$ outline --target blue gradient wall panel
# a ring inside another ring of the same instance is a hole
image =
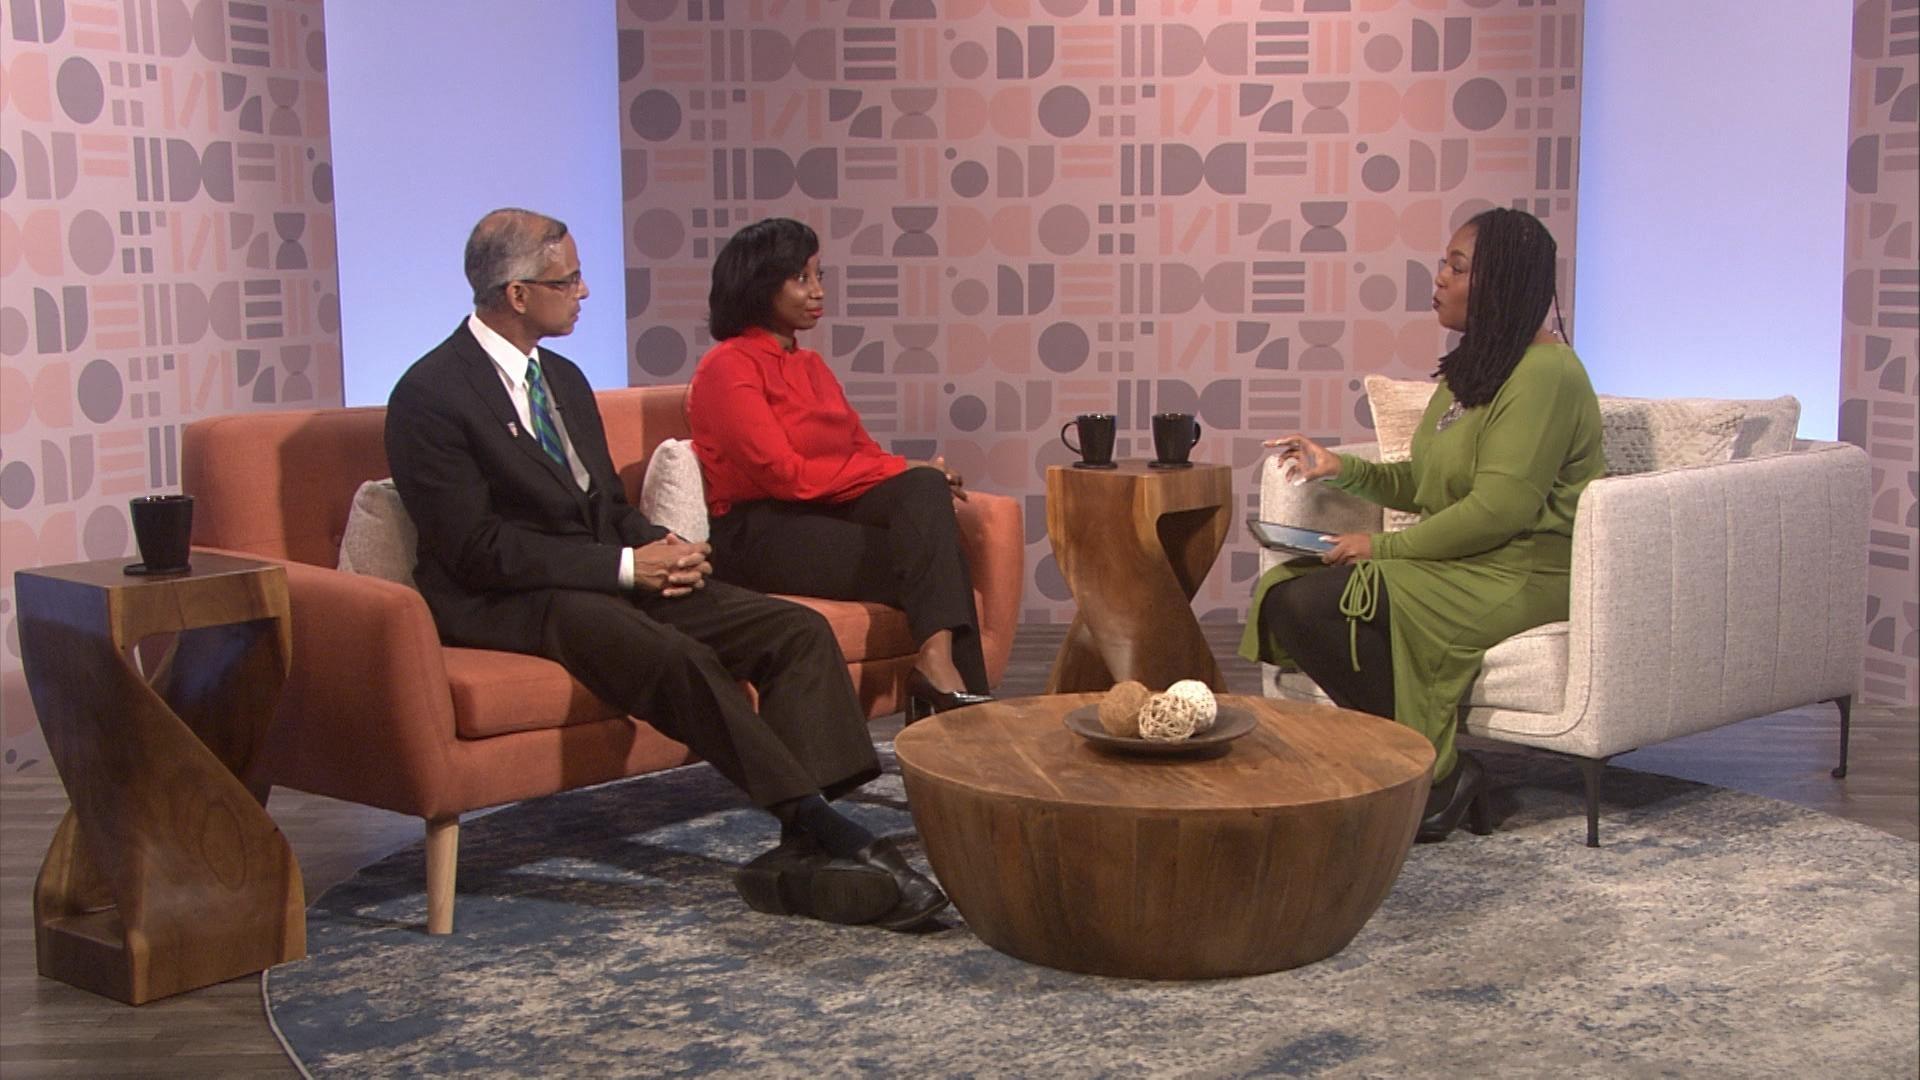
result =
[[[613,2],[532,3],[517,0],[328,0],[325,6],[339,235],[345,404],[382,404],[405,367],[450,331],[472,307],[460,260],[467,233],[482,213],[504,204],[553,213],[568,222],[578,239],[585,276],[593,293],[573,337],[553,344],[580,364],[597,387],[626,386],[615,11]]]
[[[1648,396],[1769,397],[1792,392],[1803,404],[1801,436],[1835,438],[1841,345],[1841,296],[1851,16],[1849,4],[1742,0],[1608,0],[1586,7],[1582,112],[1576,344],[1601,392]]]

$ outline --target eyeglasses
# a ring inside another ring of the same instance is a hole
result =
[[[564,277],[555,279],[517,279],[518,283],[543,286],[570,293],[578,290],[583,280],[581,271],[577,270]]]

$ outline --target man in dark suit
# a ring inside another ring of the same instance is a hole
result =
[[[446,643],[541,655],[557,661],[592,692],[685,744],[782,821],[782,842],[738,872],[736,883],[750,907],[902,930],[922,923],[947,903],[939,888],[906,865],[896,848],[835,810],[828,802],[879,775],[877,758],[841,654],[825,619],[810,609],[710,579],[709,546],[687,541],[651,522],[624,499],[591,388],[576,365],[537,343],[572,331],[587,294],[574,240],[557,219],[507,208],[484,216],[470,236],[464,259],[477,310],[402,376],[390,397],[385,437],[394,480],[420,535],[416,580]],[[761,696],[757,714],[737,680],[750,680]]]

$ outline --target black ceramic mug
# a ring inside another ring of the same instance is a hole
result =
[[[1062,427],[1060,437],[1065,446],[1081,457],[1079,467],[1096,468],[1112,468],[1116,429],[1116,418],[1111,414],[1080,414]],[[1078,445],[1068,440],[1067,431],[1075,428],[1079,441]]]
[[[1190,464],[1189,456],[1203,429],[1192,414],[1168,412],[1155,414],[1151,422],[1155,459],[1153,464],[1165,467],[1182,467]]]
[[[188,570],[193,503],[192,496],[181,494],[137,496],[130,501],[130,515],[141,562],[127,567],[127,572],[135,574],[158,574],[181,573]]]

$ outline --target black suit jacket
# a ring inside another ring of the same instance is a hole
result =
[[[420,535],[416,581],[447,643],[522,652],[537,651],[553,590],[619,591],[618,572],[622,548],[647,544],[668,534],[628,503],[608,451],[603,425],[590,385],[573,362],[541,347],[540,367],[568,438],[591,480],[582,492],[567,468],[546,454],[520,420],[497,369],[463,321],[452,335],[414,364],[393,388],[386,417],[385,444],[396,487]]]

